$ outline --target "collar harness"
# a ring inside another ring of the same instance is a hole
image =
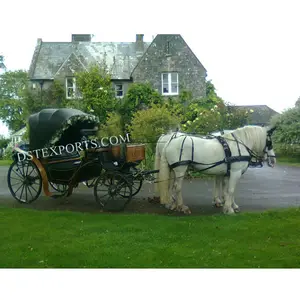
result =
[[[182,143],[179,157],[179,161],[169,166],[172,168],[178,167],[178,166],[194,164],[208,165],[210,166],[200,171],[204,171],[215,167],[224,163],[228,164],[227,165],[227,171],[225,176],[230,176],[231,164],[235,162],[248,161],[248,166],[243,173],[243,175],[249,166],[255,167],[259,166],[260,168],[263,167],[263,158],[258,156],[255,152],[250,149],[243,143],[237,139],[235,135],[232,132],[231,134],[238,148],[239,156],[233,156],[226,140],[226,139],[221,136],[200,136],[207,139],[217,139],[223,147],[224,151],[225,157],[224,159],[215,163],[211,163],[207,164],[195,162],[194,159],[194,142],[191,136],[187,134],[184,138]],[[187,137],[191,137],[190,138],[192,142],[192,147],[191,160],[181,160],[184,144]],[[269,150],[273,149],[271,136],[268,132],[267,137],[266,145],[263,152],[265,153]],[[241,155],[240,147],[239,144],[243,145],[246,149],[250,155]],[[177,138],[176,133],[174,133],[169,141],[169,143],[175,138]],[[274,156],[268,155],[268,157],[276,157]],[[256,161],[251,161],[254,157]]]

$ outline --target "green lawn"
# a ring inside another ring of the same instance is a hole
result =
[[[278,158],[277,159],[277,163],[281,165],[289,166],[300,167],[300,163],[299,158],[293,157],[295,158],[291,157],[280,157]]]
[[[0,160],[0,166],[10,166],[12,162],[11,160]]]
[[[186,216],[182,217],[155,215],[98,214],[67,212],[50,212],[25,209],[0,208],[0,254],[0,268],[62,268],[138,268],[142,267],[151,268],[228,268],[232,267],[245,268],[300,268],[300,209],[291,209],[261,213],[246,213],[234,216],[217,215],[213,216]]]

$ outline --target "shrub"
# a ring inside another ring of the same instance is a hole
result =
[[[124,127],[123,120],[122,116],[118,113],[116,112],[112,112],[114,113],[109,113],[105,124],[101,125],[99,130],[98,135],[99,138],[103,137],[116,136],[120,135],[124,135]]]
[[[175,130],[179,126],[180,122],[180,118],[171,112],[166,105],[160,106],[156,105],[152,105],[152,107],[146,110],[137,111],[133,116],[131,124],[127,128],[130,133],[132,141],[142,143],[147,143],[152,150],[155,150],[156,143],[160,135],[165,133],[171,130]]]

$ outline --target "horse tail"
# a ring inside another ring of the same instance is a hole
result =
[[[160,168],[160,160],[159,145],[160,145],[159,142],[160,138],[157,143],[156,148],[155,157],[154,170],[159,170]],[[155,193],[158,193],[159,191],[159,189],[157,181],[158,177],[157,173],[154,173],[154,179],[155,177],[154,185]]]
[[[168,145],[168,143],[167,142],[165,146],[163,149],[160,159],[160,164],[158,180],[158,184],[160,196],[160,203],[162,204],[166,204],[170,202],[169,188],[170,170],[171,172],[166,156],[166,149]]]

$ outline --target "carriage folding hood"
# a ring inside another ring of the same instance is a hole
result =
[[[61,145],[65,146],[70,143],[80,142],[81,136],[80,129],[94,129],[100,124],[99,120],[96,116],[88,114],[76,109],[61,108],[59,109],[44,109],[39,112],[34,114],[29,117],[29,143],[31,151],[48,147]]]

